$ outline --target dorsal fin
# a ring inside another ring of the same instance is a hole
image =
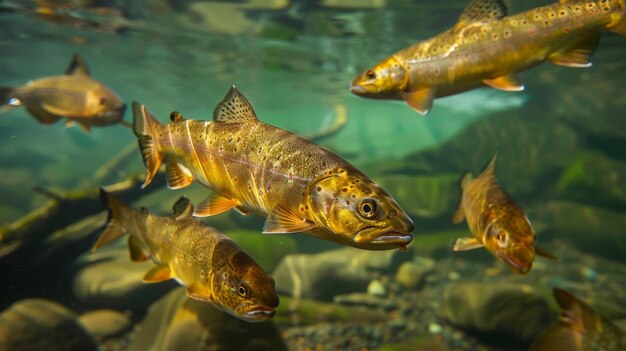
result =
[[[85,75],[89,76],[90,72],[88,67],[86,63],[83,59],[79,54],[74,54],[73,58],[67,70],[66,71],[66,75],[82,74]]]
[[[178,220],[190,217],[192,216],[194,209],[193,205],[187,197],[181,196],[173,206],[174,213],[171,218]]]
[[[215,108],[213,117],[214,121],[226,123],[242,123],[250,121],[256,121],[258,120],[254,111],[251,105],[245,97],[245,96],[240,93],[237,88],[233,85],[222,101]]]
[[[496,160],[497,156],[498,155],[494,154],[486,166],[483,170],[480,175],[481,177],[486,176],[494,176],[495,172]]]
[[[456,27],[463,26],[469,23],[477,21],[501,19],[507,15],[507,6],[500,0],[472,0],[466,7],[461,14],[457,22]]]

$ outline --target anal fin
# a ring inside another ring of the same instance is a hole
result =
[[[306,231],[315,228],[315,224],[307,219],[302,218],[279,205],[270,212],[264,224],[263,230],[263,234],[293,233]]]
[[[432,107],[435,96],[436,90],[433,88],[425,88],[414,91],[402,93],[403,98],[408,105],[414,110],[422,115],[426,115]]]
[[[513,73],[506,75],[502,76],[491,79],[484,79],[483,82],[487,85],[491,87],[499,90],[508,91],[520,91],[524,90],[524,86],[519,78]]]
[[[215,194],[215,195],[207,197],[206,199],[196,206],[195,210],[193,215],[197,217],[203,217],[216,215],[224,212],[229,210],[238,205],[237,199],[231,199],[219,194]]]
[[[244,216],[249,214],[250,212],[250,211],[246,209],[241,206],[235,206],[234,209],[239,213]]]
[[[600,36],[598,32],[592,32],[580,39],[570,46],[563,50],[554,53],[548,57],[548,60],[557,65],[568,67],[576,67],[580,68],[589,67],[592,65],[591,61],[591,57],[595,50],[599,42]]]
[[[148,258],[145,254],[142,248],[141,242],[134,235],[130,235],[128,240],[128,244],[130,253],[130,257],[133,262],[142,262],[147,260]]]
[[[172,279],[171,270],[168,265],[159,265],[154,267],[145,274],[143,278],[143,283],[157,283],[165,281]]]
[[[459,238],[455,239],[451,242],[450,247],[453,251],[464,251],[471,250],[483,247],[484,246],[482,242],[475,238],[465,237],[461,238]]]
[[[169,159],[169,157],[166,161],[166,175],[168,187],[170,189],[178,189],[186,187],[190,185],[193,181],[193,177],[191,172],[186,167],[179,163],[174,159]]]
[[[43,124],[51,124],[56,122],[63,117],[61,117],[48,112],[41,108],[36,106],[26,106],[26,108],[29,112],[32,115]]]

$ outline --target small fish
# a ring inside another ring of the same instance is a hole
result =
[[[469,228],[474,237],[457,238],[450,244],[453,251],[462,251],[476,249],[484,246],[495,258],[504,263],[516,273],[525,274],[531,270],[535,254],[552,259],[556,258],[540,249],[535,247],[536,236],[530,222],[524,212],[499,185],[495,175],[496,156],[493,157],[478,178],[472,179],[471,173],[464,174],[461,181],[461,198],[459,207],[453,217],[453,223],[460,223],[465,217]]]
[[[174,204],[174,214],[170,217],[161,217],[151,214],[144,208],[140,211],[134,210],[112,195],[101,189],[99,195],[110,211],[107,227],[93,247],[93,251],[121,236],[129,234],[128,244],[132,261],[144,261],[150,258],[158,265],[147,272],[142,281],[148,283],[155,283],[173,279],[187,287],[187,296],[196,300],[208,302],[240,319],[250,322],[259,322],[272,318],[279,303],[274,281],[256,262],[233,241],[213,228],[202,225],[192,217],[193,206],[187,198],[182,197]]]
[[[165,160],[168,186],[173,189],[185,188],[195,180],[217,193],[197,206],[194,215],[202,217],[218,214],[234,208],[244,214],[252,212],[266,217],[263,233],[289,233],[304,232],[320,238],[355,247],[369,250],[404,249],[412,241],[413,222],[390,195],[356,168],[335,154],[299,136],[259,121],[249,101],[233,86],[215,109],[213,121],[187,120],[173,113],[171,123],[162,125],[139,103],[133,102],[134,126],[147,172],[145,187],[149,184],[161,165]]]
[[[118,123],[125,124],[122,120],[126,106],[119,96],[106,86],[90,77],[88,68],[82,58],[78,55],[74,55],[73,59],[65,75],[47,77],[28,82],[25,86],[14,88],[0,88],[0,104],[5,104],[0,113],[16,106],[23,105],[30,113],[42,123],[51,124],[63,118],[67,118],[66,124],[68,127],[76,123],[84,130],[88,132],[91,126],[100,126]]]
[[[620,328],[607,318],[603,317],[583,302],[565,290],[554,288],[553,294],[560,308],[560,314],[558,320],[541,335],[531,347],[530,351],[589,351],[593,350],[612,351],[621,351],[626,350],[626,332]]]
[[[516,73],[546,61],[568,67],[591,67],[591,57],[599,42],[599,30],[603,28],[626,36],[626,6],[624,0],[562,0],[558,3],[533,9],[517,15],[507,16],[507,6],[500,0],[472,0],[462,13],[456,25],[443,33],[399,51],[362,73],[351,82],[350,92],[363,97],[386,99],[402,99],[413,109],[424,116],[429,112],[435,98],[456,94],[485,85],[504,91],[520,91],[525,88]]]

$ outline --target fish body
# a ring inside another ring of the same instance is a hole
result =
[[[264,233],[286,233],[303,232],[342,244],[370,250],[381,250],[406,247],[412,239],[413,222],[390,195],[351,164],[329,151],[294,134],[258,121],[249,101],[233,86],[222,102],[216,107],[213,121],[186,120],[174,117],[172,123],[162,125],[140,104],[133,102],[134,126],[148,174],[145,185],[149,184],[162,162],[166,162],[168,186],[175,189],[187,186],[195,180],[217,193],[196,207],[195,216],[209,216],[234,208],[245,214],[252,212],[266,217]]]
[[[415,110],[421,114],[427,114],[432,107],[433,99],[458,93],[484,85],[506,91],[519,91],[525,88],[516,73],[546,61],[569,67],[587,67],[591,65],[591,57],[599,41],[599,29],[606,29],[626,36],[626,6],[623,0],[565,0],[512,16],[507,16],[507,8],[501,0],[473,0],[465,9],[454,27],[436,36],[399,51],[362,73],[352,81],[350,89],[355,94],[363,97],[389,99],[403,99]]]
[[[109,209],[109,219],[107,227],[94,247],[94,250],[125,234],[129,234],[129,245],[132,261],[152,260],[158,265],[144,275],[144,282],[153,283],[174,279],[187,288],[187,294],[190,298],[211,303],[215,306],[237,317],[250,322],[262,321],[273,317],[279,302],[274,285],[274,280],[245,252],[233,241],[215,229],[202,225],[192,217],[193,207],[188,199],[183,197],[174,206],[174,215],[170,217],[162,217],[151,214],[145,209],[139,211],[132,209],[115,197],[101,190],[101,198]]]
[[[553,292],[560,309],[559,319],[537,339],[530,350],[535,351],[585,351],[589,350],[618,351],[626,350],[626,332],[620,328],[607,318],[603,317],[586,304],[565,290],[554,288]]]
[[[75,55],[66,75],[46,77],[32,81],[21,87],[15,88],[0,88],[0,100],[6,103],[4,110],[17,106],[23,106],[36,118],[42,123],[50,124],[67,117],[67,126],[77,123],[87,132],[91,126],[102,126],[120,122],[124,116],[125,105],[121,98],[112,90],[96,80],[90,77],[88,69],[85,63],[79,56]]]
[[[451,244],[451,248],[456,251],[464,251],[484,247],[497,259],[519,274],[525,274],[530,271],[536,252],[550,258],[554,257],[535,247],[536,236],[531,224],[524,212],[500,186],[495,176],[495,167],[496,157],[494,156],[479,177],[474,180],[468,172],[461,180],[461,198],[459,207],[453,218],[453,223],[459,223],[465,218],[473,237],[455,239]]]

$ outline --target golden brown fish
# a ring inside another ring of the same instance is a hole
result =
[[[66,126],[70,126],[77,122],[83,130],[88,131],[91,126],[101,126],[122,122],[125,109],[125,104],[118,95],[106,86],[90,77],[88,68],[80,56],[75,55],[65,75],[48,77],[43,78],[32,81],[21,87],[15,88],[0,88],[0,103],[6,104],[0,112],[7,110],[13,107],[22,105],[43,124],[51,124],[62,118],[67,118]]]
[[[536,236],[530,222],[524,212],[500,186],[495,176],[495,170],[496,156],[494,156],[478,178],[472,180],[471,173],[465,174],[461,181],[461,198],[459,207],[453,218],[453,223],[459,223],[465,218],[473,237],[459,238],[452,241],[451,248],[455,251],[462,251],[485,247],[495,258],[504,263],[516,273],[525,274],[529,272],[536,254],[555,259],[553,256],[535,247]]]
[[[166,161],[168,186],[173,189],[186,187],[195,180],[215,191],[218,195],[209,198],[196,207],[195,216],[211,216],[234,208],[245,214],[250,211],[266,217],[263,233],[286,233],[305,232],[320,238],[363,249],[380,250],[406,247],[412,239],[413,222],[390,195],[352,165],[333,153],[292,133],[260,122],[247,99],[233,86],[214,111],[213,121],[185,120],[172,114],[172,123],[162,125],[139,103],[133,102],[134,128],[148,173],[144,186],[149,184],[162,162]]]
[[[554,288],[553,292],[560,309],[560,314],[556,323],[547,329],[534,343],[530,351],[621,351],[626,350],[626,332],[617,326],[610,320],[600,315],[583,302],[565,290]]]
[[[251,322],[263,321],[272,318],[279,303],[274,284],[274,280],[246,253],[234,242],[213,228],[202,225],[192,217],[193,207],[188,199],[183,197],[175,203],[173,217],[161,217],[151,214],[145,209],[138,211],[132,209],[113,196],[101,189],[101,199],[108,206],[109,214],[108,225],[95,245],[94,250],[125,234],[130,234],[128,242],[132,261],[144,261],[150,258],[158,265],[144,275],[144,282],[153,283],[174,279],[187,288],[187,294],[190,298],[211,303],[215,306],[243,320]]]
[[[599,30],[603,28],[626,36],[626,8],[624,0],[563,0],[559,3],[537,8],[517,15],[508,16],[505,4],[500,0],[472,0],[462,13],[456,25],[443,33],[399,51],[364,72],[352,81],[350,91],[362,97],[387,99],[402,99],[417,112],[424,115],[431,109],[434,98],[447,96],[475,88],[483,84],[505,91],[519,91],[525,89],[516,73],[545,61],[568,67],[587,67],[591,65],[590,60],[599,40]]]

